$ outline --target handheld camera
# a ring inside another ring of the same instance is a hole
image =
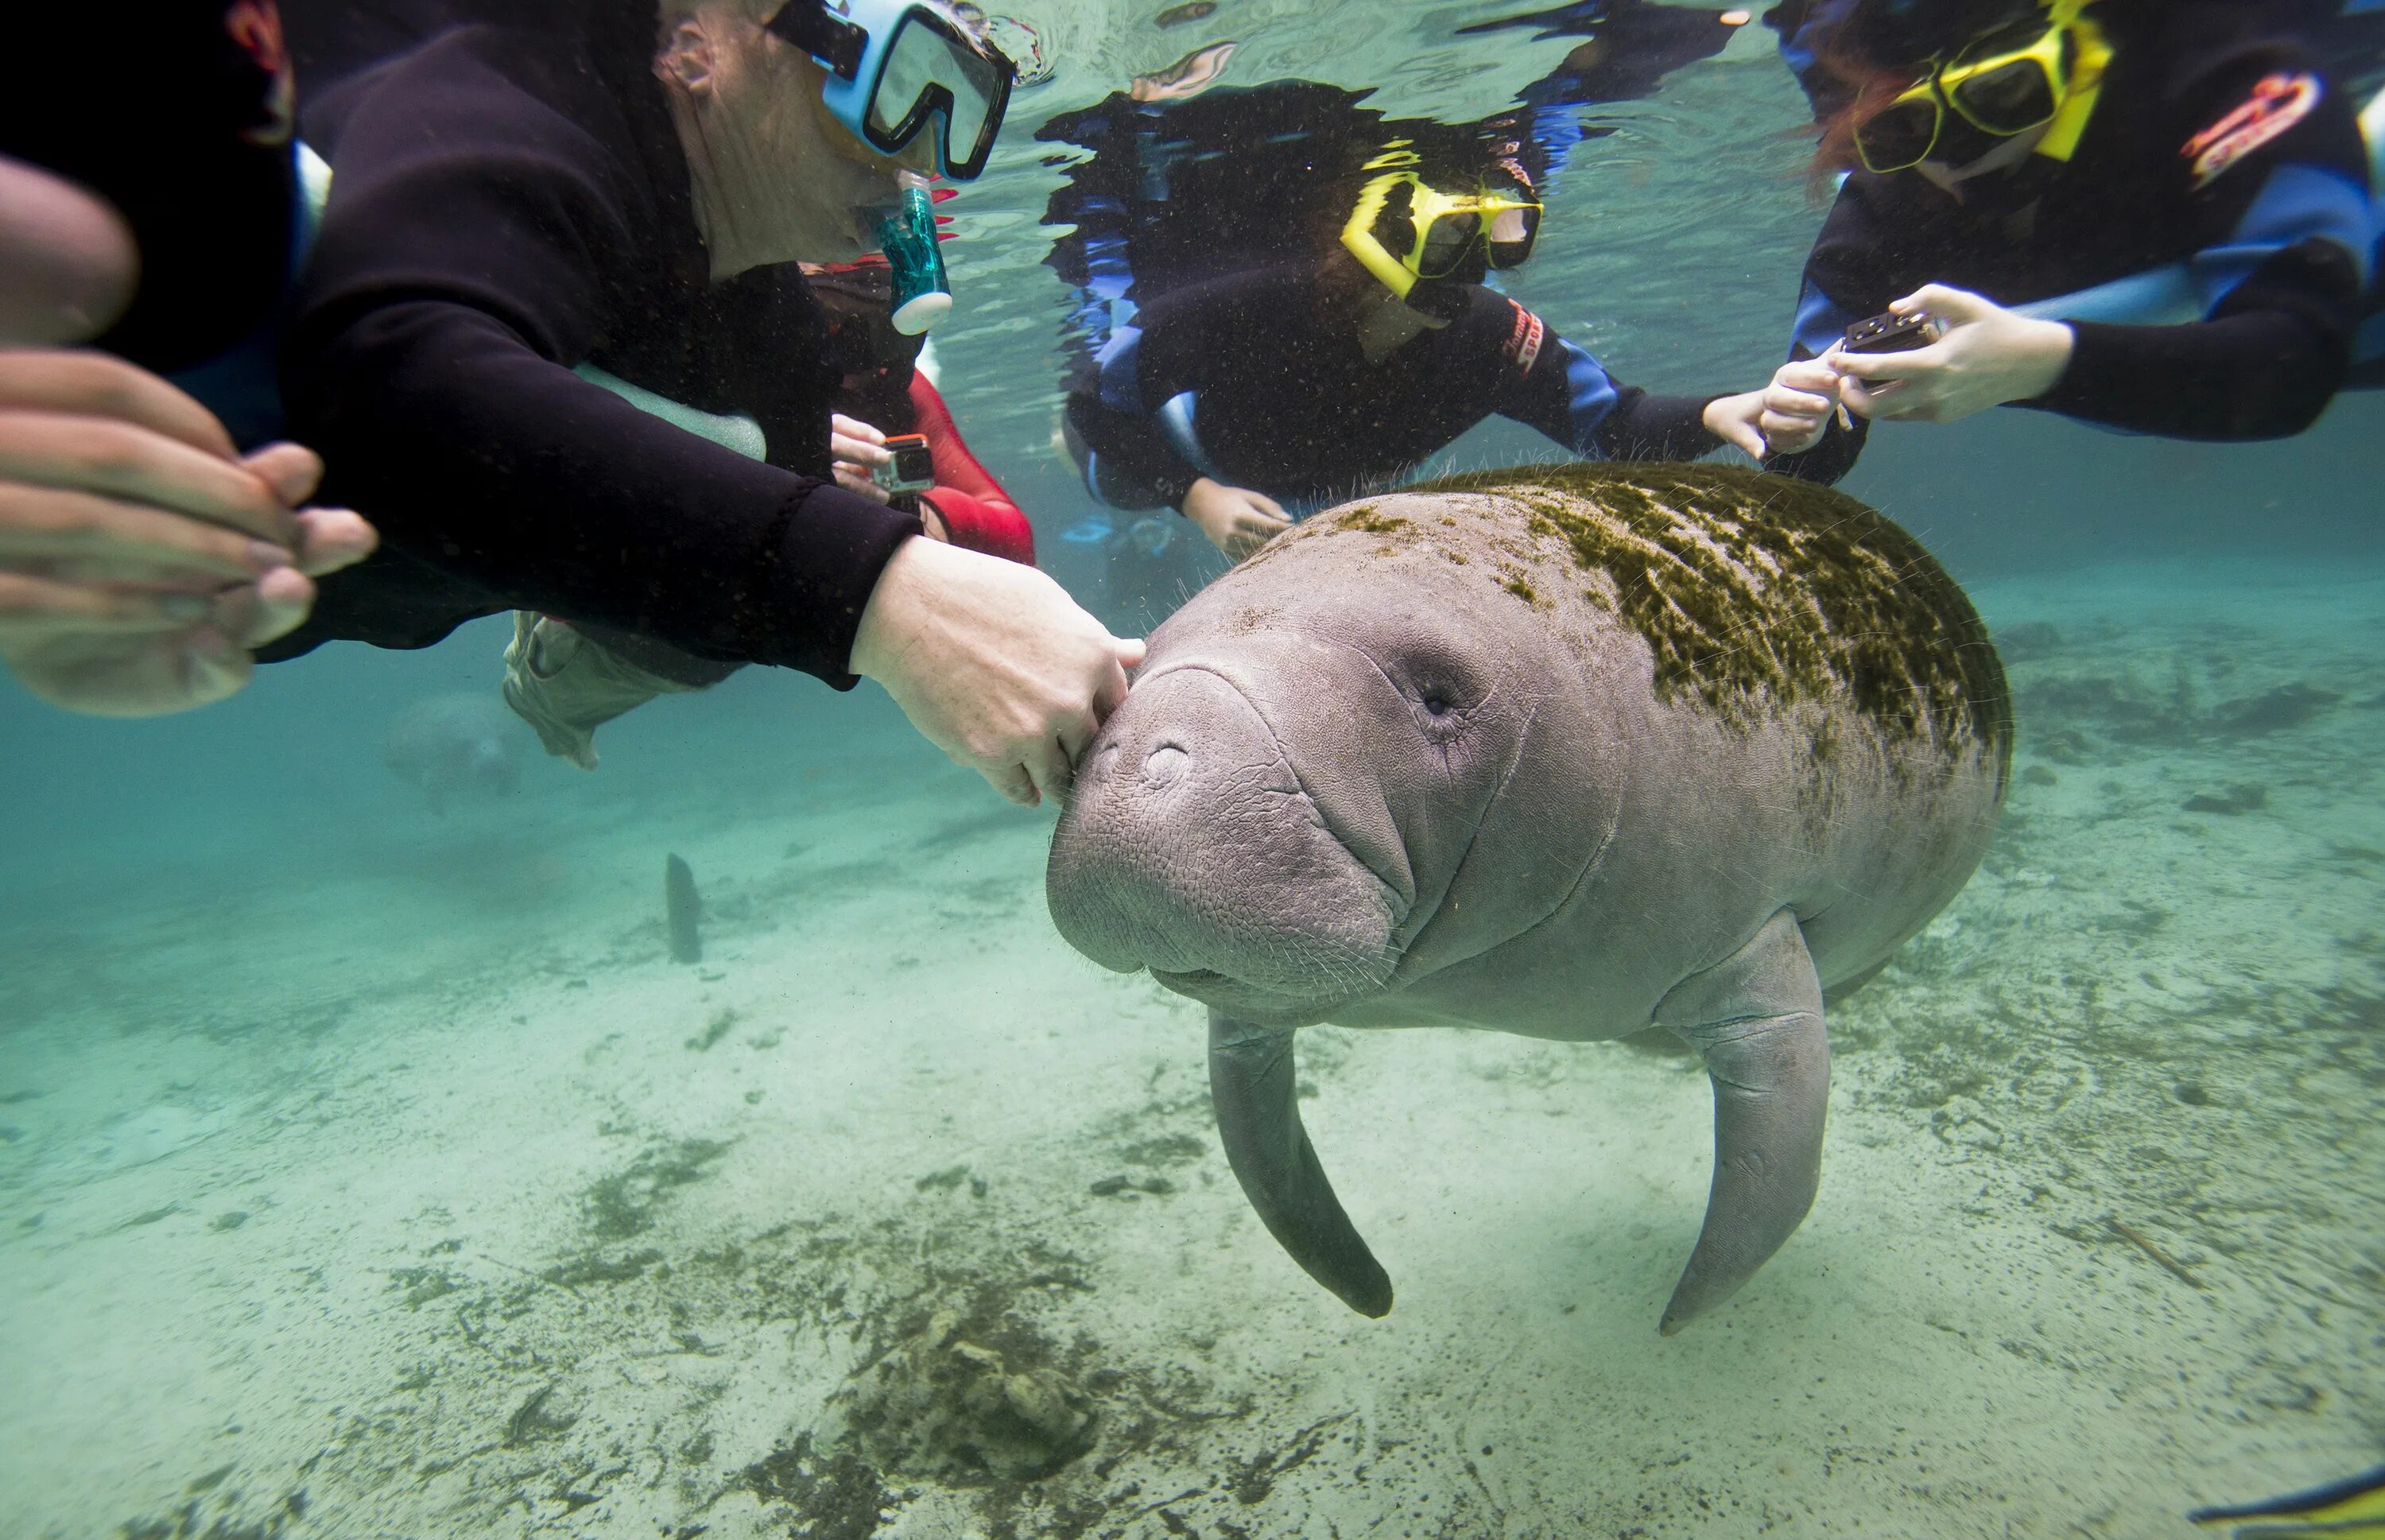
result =
[[[1839,348],[1847,353],[1889,353],[1921,347],[1935,342],[1939,334],[1936,320],[1925,314],[1899,315],[1890,311],[1849,325]]]
[[[893,457],[887,463],[872,468],[871,478],[876,484],[891,494],[901,495],[926,490],[936,484],[930,447],[926,436],[915,433],[889,436],[882,445]]]

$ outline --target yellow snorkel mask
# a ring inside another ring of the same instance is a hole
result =
[[[1536,241],[1542,207],[1540,202],[1487,191],[1450,194],[1429,185],[1413,167],[1417,157],[1395,151],[1368,164],[1368,170],[1391,167],[1366,182],[1341,235],[1342,244],[1390,292],[1424,314],[1448,321],[1463,310],[1467,288],[1481,281],[1488,269],[1515,268],[1529,257]]]
[[[2054,0],[2045,14],[1972,40],[1950,58],[1933,61],[1928,75],[1860,119],[1854,132],[1855,148],[1865,168],[1878,174],[1906,169],[1929,157],[1945,131],[1948,112],[1990,136],[2002,139],[2045,130],[2034,152],[2065,162],[2071,157],[2092,112],[2112,49],[2099,27],[2080,14],[2092,0]]]

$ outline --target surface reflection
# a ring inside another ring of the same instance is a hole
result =
[[[1093,496],[1127,518],[1088,520],[1071,533],[1107,545],[1115,587],[1148,590],[1176,528],[1136,513],[1174,508],[1226,557],[1245,556],[1304,513],[1399,481],[1492,414],[1529,425],[1570,455],[1692,459],[1715,446],[1698,420],[1702,401],[1660,397],[1618,382],[1597,359],[1496,286],[1565,231],[1544,227],[1545,194],[1578,146],[1615,131],[1583,109],[1652,94],[1671,72],[1718,54],[1749,13],[1602,1],[1470,23],[1458,35],[1484,53],[1499,50],[1511,31],[1579,41],[1510,104],[1472,121],[1391,116],[1370,104],[1371,91],[1300,79],[1220,85],[1234,43],[1212,42],[1093,106],[1048,119],[1036,138],[1086,150],[1050,200],[1043,220],[1061,232],[1046,262],[1071,289],[1064,444]]]

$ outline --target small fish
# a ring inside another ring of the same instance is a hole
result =
[[[665,883],[667,931],[671,959],[684,965],[701,962],[703,955],[700,930],[703,908],[690,866],[675,852],[667,858]]]
[[[2234,1540],[2385,1540],[2385,1464],[2360,1474],[2318,1487],[2254,1504],[2199,1509],[2186,1515],[2196,1524],[2239,1524]]]

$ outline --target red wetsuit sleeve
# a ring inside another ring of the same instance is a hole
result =
[[[942,515],[956,545],[1031,566],[1036,559],[1031,525],[1016,503],[968,449],[939,393],[923,373],[914,371],[908,392],[914,410],[914,431],[928,438],[937,483],[920,495]]]

